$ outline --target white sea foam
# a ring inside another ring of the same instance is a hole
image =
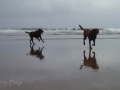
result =
[[[78,28],[43,28],[45,36],[46,35],[82,35],[83,33],[83,31]],[[0,29],[0,35],[11,35],[9,36],[16,35],[28,35],[24,32],[26,31],[30,32],[33,31],[34,31],[38,28],[29,28],[19,29],[21,28],[15,29],[9,29],[4,28]],[[103,28],[105,29],[100,29],[99,28],[100,32],[99,34],[103,35],[106,34],[104,35],[113,34],[120,34],[120,28],[116,29],[117,28]]]

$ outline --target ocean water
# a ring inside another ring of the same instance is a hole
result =
[[[44,32],[43,36],[54,36],[58,37],[60,36],[61,38],[61,35],[65,37],[68,37],[72,35],[74,38],[82,38],[83,32],[80,28],[40,28],[44,30]],[[0,36],[29,36],[24,32],[27,31],[29,32],[37,30],[39,28],[0,28]],[[99,28],[99,34],[98,38],[120,38],[120,28]]]

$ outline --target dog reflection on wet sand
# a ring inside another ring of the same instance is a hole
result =
[[[95,70],[98,70],[99,68],[99,67],[96,60],[95,53],[96,52],[92,52],[93,53],[93,57],[91,57],[91,51],[90,49],[89,54],[88,60],[85,55],[85,49],[83,53],[84,59],[84,61],[83,65],[80,66],[80,70],[81,68],[82,70],[83,66],[90,67]]]
[[[34,45],[32,46],[31,47],[30,53],[28,53],[25,55],[35,56],[41,60],[44,60],[44,54],[43,56],[42,51],[44,48],[43,46],[41,50],[39,46],[39,49],[38,50],[34,50]]]

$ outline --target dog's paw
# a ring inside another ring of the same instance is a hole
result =
[[[90,47],[90,50],[92,50],[92,47]]]
[[[84,43],[83,43],[84,45],[86,44]]]

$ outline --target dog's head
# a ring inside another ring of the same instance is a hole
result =
[[[99,34],[99,29],[92,29],[92,31],[95,35]]]
[[[44,31],[42,29],[38,29],[38,32],[41,34],[43,34]]]

